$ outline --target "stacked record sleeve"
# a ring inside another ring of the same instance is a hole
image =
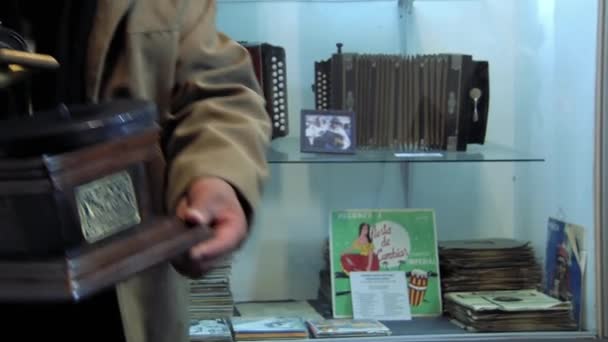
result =
[[[220,318],[221,319],[201,320],[194,320],[190,322],[189,334],[190,336],[190,341],[219,342],[233,342],[232,334],[229,323],[226,319]]]
[[[236,317],[231,320],[235,341],[242,341],[265,340],[307,339],[309,336],[308,328],[304,320],[299,317],[266,317],[254,318]]]
[[[202,278],[190,281],[190,304],[189,308],[190,314],[190,318],[194,320],[203,320],[221,318],[229,318],[233,316],[234,306],[233,296],[230,287],[231,264],[232,260],[228,258],[219,263]]]
[[[335,319],[313,320],[315,319],[307,321],[311,334],[316,338],[327,338],[350,337],[363,337],[386,336],[391,335],[391,330],[381,322],[371,319]]]
[[[444,306],[453,323],[469,331],[482,332],[508,332],[576,330],[577,325],[571,316],[571,303],[562,301],[548,296],[536,290],[517,290],[514,291],[451,292],[445,295]]]
[[[536,261],[533,248],[526,242],[509,239],[482,239],[476,240],[445,241],[439,243],[439,253],[443,293],[467,291],[518,290],[529,289],[537,289],[540,285],[542,278],[542,271],[540,266]]]

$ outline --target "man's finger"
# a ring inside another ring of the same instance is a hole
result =
[[[198,266],[196,262],[191,259],[189,253],[184,254],[179,256],[172,260],[172,263],[176,270],[183,275],[193,278],[197,278],[201,277],[204,273]]]
[[[197,263],[197,271],[201,273],[199,274],[204,274],[208,272],[214,268],[217,263],[222,258],[215,258],[217,259],[201,261]]]
[[[186,213],[188,208],[188,202],[186,198],[182,198],[179,202],[176,209],[176,216],[181,219],[185,221],[186,217]]]
[[[178,204],[176,211],[176,216],[185,222],[192,225],[210,224],[212,220],[211,215],[205,210],[201,209],[197,209],[190,206],[187,199],[183,198]]]
[[[240,226],[239,222],[222,222],[224,223],[219,223],[215,230],[214,235],[212,238],[195,246],[191,250],[191,257],[196,260],[214,259],[223,255],[224,254],[233,250],[237,247],[244,238],[246,234],[246,230]]]
[[[203,224],[207,225],[211,224],[212,216],[208,212],[201,209],[187,208],[185,212],[184,220],[189,224],[198,225]]]

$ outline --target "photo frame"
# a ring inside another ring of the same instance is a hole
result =
[[[355,117],[354,112],[338,110],[302,110],[301,115],[300,138],[301,152],[327,153],[352,154],[356,152]]]

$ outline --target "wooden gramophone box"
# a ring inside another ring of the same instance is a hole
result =
[[[31,301],[58,300],[78,300],[125,279],[147,268],[168,260],[184,252],[194,244],[209,238],[210,232],[204,227],[189,228],[178,220],[164,215],[162,201],[164,178],[164,163],[159,144],[160,130],[156,123],[157,115],[155,106],[149,102],[133,100],[123,100],[93,105],[63,106],[54,110],[3,121],[0,125],[0,300]]]

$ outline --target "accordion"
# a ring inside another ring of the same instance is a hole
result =
[[[244,42],[240,42],[248,51],[252,60],[257,78],[262,88],[266,102],[266,110],[270,117],[272,124],[272,138],[284,137],[289,134],[288,119],[287,94],[286,61],[285,52],[284,48],[265,43],[259,44]]]
[[[487,61],[474,61],[471,55],[453,54],[423,55],[412,56],[345,53],[339,51],[328,60],[315,62],[315,75],[313,88],[315,92],[315,107],[320,110],[346,110],[354,112],[358,129],[356,133],[356,142],[360,147],[424,150],[439,150],[464,151],[470,143],[483,144],[485,140],[489,103],[489,67]]]

